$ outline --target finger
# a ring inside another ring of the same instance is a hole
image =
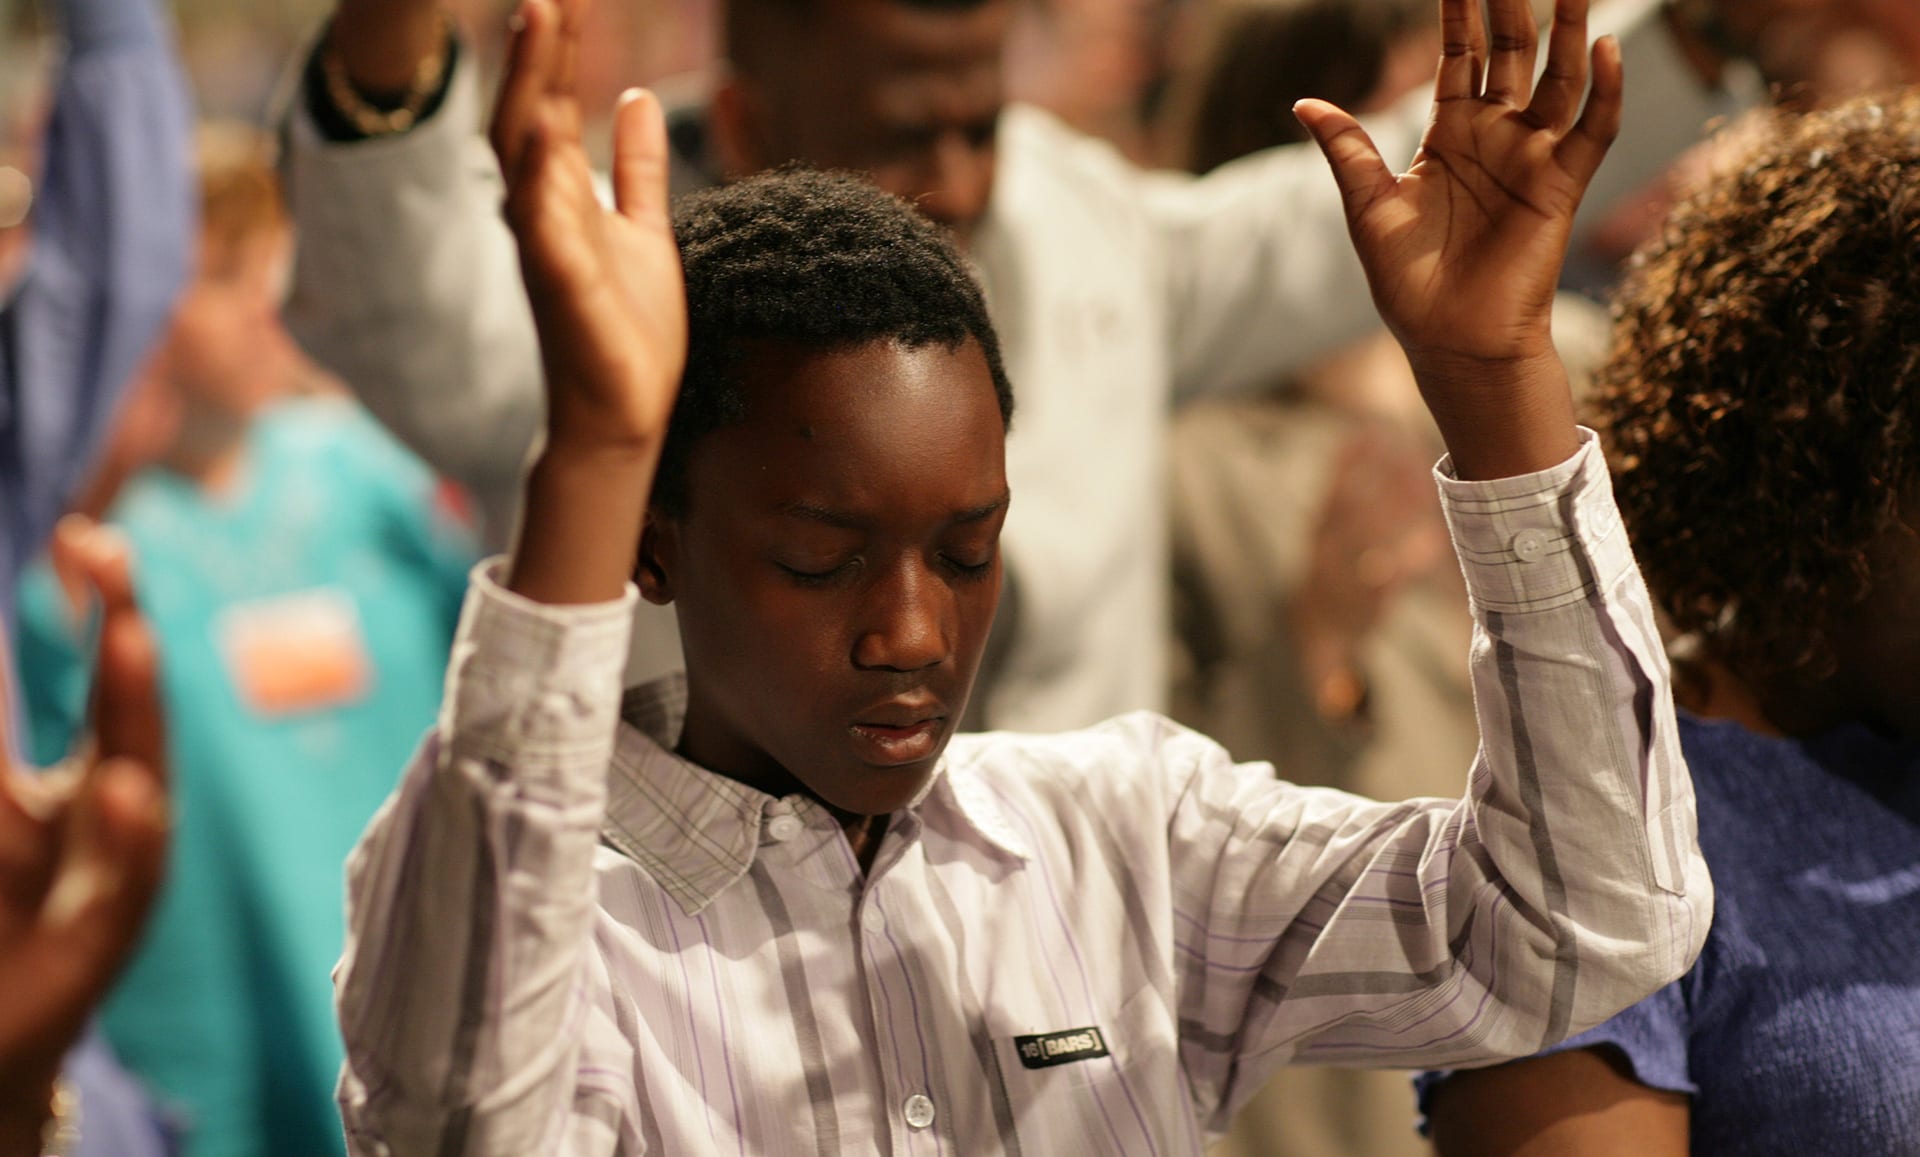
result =
[[[615,111],[613,178],[616,208],[622,215],[633,221],[665,222],[669,212],[669,152],[664,113],[656,94],[638,87],[623,92]]]
[[[159,689],[158,648],[148,624],[130,598],[122,602],[108,602],[102,619],[94,705],[94,732],[100,758],[135,758],[163,772],[167,765],[165,717]]]
[[[1327,159],[1342,195],[1350,228],[1356,226],[1372,205],[1396,188],[1396,179],[1367,133],[1350,114],[1325,101],[1309,99],[1295,104],[1295,114],[1313,137]]]
[[[1481,94],[1485,56],[1485,39],[1479,0],[1441,0],[1441,26],[1443,41],[1443,53],[1436,81],[1436,103],[1475,98]]]
[[[0,1041],[13,1056],[59,1056],[73,1041],[134,946],[164,872],[168,825],[166,797],[156,772],[133,761],[115,760],[104,764],[76,806],[52,885],[37,921],[0,959],[0,987],[10,998],[0,1002]]]
[[[1518,106],[1524,103],[1531,88],[1537,51],[1537,29],[1529,0],[1489,0],[1491,40],[1487,81],[1484,96]]]
[[[131,549],[121,534],[109,528],[70,520],[60,528],[68,558],[91,587],[101,607],[97,670],[93,707],[93,731],[102,756],[126,756],[164,767],[164,730],[159,700],[157,645],[135,599]]]
[[[1551,29],[1546,65],[1525,115],[1530,121],[1541,128],[1563,133],[1572,125],[1588,81],[1587,0],[1559,0]]]
[[[508,68],[496,103],[490,136],[504,178],[511,189],[523,167],[529,138],[538,126],[541,106],[555,63],[557,33],[555,13],[549,0],[525,0],[514,19],[517,26],[510,49]]]
[[[559,32],[559,49],[555,68],[549,83],[549,92],[556,95],[574,96],[576,89],[579,48],[589,0],[554,0]]]
[[[1623,68],[1619,43],[1610,35],[1598,41],[1592,49],[1592,89],[1585,108],[1573,128],[1556,147],[1556,157],[1560,165],[1585,188],[1604,159],[1621,126],[1623,91]]]

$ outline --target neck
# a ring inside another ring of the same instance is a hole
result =
[[[1812,681],[1788,678],[1769,682],[1748,682],[1714,659],[1700,659],[1677,665],[1676,702],[1701,717],[1733,721],[1759,734],[1797,738],[1815,737],[1849,724],[1859,724],[1888,735],[1902,734],[1864,706],[1839,675]]]
[[[860,815],[843,811],[816,796],[800,779],[778,763],[762,755],[752,756],[742,751],[738,745],[707,724],[712,715],[705,709],[698,693],[690,685],[687,710],[675,752],[694,764],[775,798],[798,794],[812,799],[830,812],[839,824],[863,873],[870,870],[889,824],[887,815]]]

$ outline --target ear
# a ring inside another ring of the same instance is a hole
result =
[[[768,133],[763,104],[754,88],[735,72],[729,70],[714,93],[709,108],[709,124],[712,154],[724,181],[738,180],[762,171],[773,163],[767,147]]]
[[[651,508],[647,512],[634,573],[634,581],[642,597],[648,602],[662,606],[670,604],[674,598],[673,576],[676,571],[679,523]]]

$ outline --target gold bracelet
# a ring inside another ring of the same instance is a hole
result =
[[[63,1076],[55,1082],[50,1107],[50,1117],[42,1132],[41,1157],[74,1157],[80,1137],[81,1109],[78,1090]]]
[[[450,23],[443,13],[441,34],[434,51],[422,60],[400,106],[391,110],[382,110],[368,103],[348,77],[345,65],[330,35],[322,51],[321,63],[328,96],[335,107],[359,132],[368,137],[385,136],[405,132],[414,126],[429,100],[441,87],[448,61],[451,32]]]

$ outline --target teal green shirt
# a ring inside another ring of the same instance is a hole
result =
[[[130,483],[109,517],[133,542],[139,598],[160,642],[177,810],[169,876],[143,944],[105,1008],[102,1025],[122,1060],[186,1117],[192,1157],[337,1155],[345,1151],[331,1095],[343,1055],[333,1014],[330,971],[343,946],[343,861],[434,717],[471,552],[425,469],[350,402],[325,400],[282,403],[254,422],[239,483],[217,496],[169,471],[151,470]],[[65,752],[85,705],[86,649],[52,574],[42,563],[24,580],[18,650],[37,754],[45,763]]]

